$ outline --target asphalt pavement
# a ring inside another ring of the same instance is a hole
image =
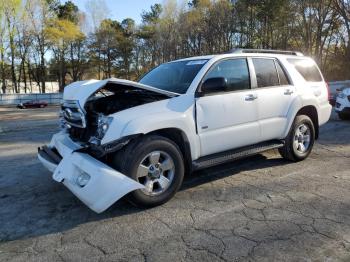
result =
[[[49,142],[50,138],[57,130],[57,108],[24,111],[0,108],[0,127],[4,128],[0,136],[0,261],[350,261],[350,121],[341,121],[334,115],[332,120],[321,128],[320,136],[310,157],[303,162],[293,163],[283,160],[275,150],[253,157],[197,172],[186,178],[183,186],[173,199],[164,205],[150,209],[137,209],[122,199],[104,213],[99,215],[90,210],[62,185],[52,180],[51,175],[39,162],[36,157],[37,147]]]

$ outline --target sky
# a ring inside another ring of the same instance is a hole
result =
[[[141,14],[143,10],[150,11],[150,6],[156,3],[162,3],[164,0],[104,0],[109,10],[109,17],[116,20],[121,21],[126,18],[131,18],[135,20],[136,24],[138,24],[141,22],[141,18],[140,14]],[[86,0],[70,0],[79,7],[79,9],[85,12]],[[60,2],[65,2],[64,0]]]

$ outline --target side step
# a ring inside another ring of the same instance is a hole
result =
[[[236,149],[218,153],[211,155],[202,157],[192,162],[193,170],[197,170],[225,163],[235,160],[258,154],[268,150],[284,147],[284,141],[280,140],[274,140],[270,141],[264,142],[261,143]]]

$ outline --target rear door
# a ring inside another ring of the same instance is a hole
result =
[[[207,79],[219,77],[223,77],[227,79],[228,85],[228,91],[200,96],[196,100],[197,129],[200,138],[201,148],[201,156],[209,155],[215,153],[239,147],[256,143],[260,140],[260,132],[258,118],[256,96],[255,91],[251,90],[251,84],[247,60],[246,58],[236,58],[232,59],[227,59],[217,62],[210,70],[203,80],[203,82]]]
[[[291,104],[296,94],[295,88],[289,80],[285,70],[277,59],[273,58],[260,57],[250,58],[254,68],[256,79],[256,86],[255,86],[258,98],[257,100],[258,116],[261,129],[261,137],[263,141],[274,139],[278,139],[282,136],[287,124],[287,114]]]

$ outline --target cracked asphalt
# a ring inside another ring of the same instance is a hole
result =
[[[0,134],[0,261],[277,261],[350,261],[350,121],[339,121],[335,115],[331,121],[321,128],[320,138],[316,144],[313,152],[305,162],[293,163],[282,160],[275,150],[250,158],[195,173],[185,179],[183,187],[171,201],[159,207],[145,210],[135,208],[122,199],[103,214],[95,214],[74,197],[64,186],[53,181],[49,172],[44,169],[36,158],[36,147],[49,142],[51,135],[58,130],[52,122],[37,127],[37,119],[22,128]],[[27,119],[26,113],[14,119],[0,122],[3,127]],[[46,114],[44,110],[37,110],[27,114]]]

